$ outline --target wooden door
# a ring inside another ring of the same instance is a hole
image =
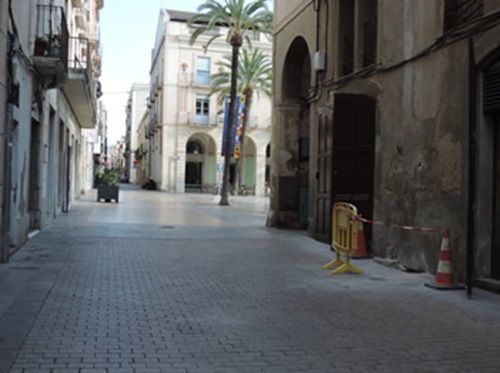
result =
[[[373,199],[375,143],[375,101],[369,97],[357,95],[341,95],[335,97],[333,141],[333,153],[332,202],[342,201],[354,204],[357,208],[359,213],[369,219],[373,219]],[[371,242],[371,226],[365,224],[365,236],[368,246]]]
[[[318,164],[316,177],[317,181],[316,216],[316,223],[315,238],[323,242],[330,242],[331,236],[332,188],[332,165],[333,143],[333,109],[323,108],[319,110],[318,122],[318,151],[317,160]]]

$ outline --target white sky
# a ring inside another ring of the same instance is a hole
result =
[[[102,98],[108,112],[108,145],[113,145],[119,138],[125,134],[125,107],[129,91],[133,83],[149,83],[149,73],[151,49],[153,48],[160,8],[188,11],[195,11],[205,0],[106,0],[100,14],[100,30],[102,50],[102,74],[100,78],[104,94]],[[272,11],[272,1],[268,5]]]

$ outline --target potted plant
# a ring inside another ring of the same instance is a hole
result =
[[[118,185],[119,181],[118,174],[116,170],[112,168],[106,168],[96,177],[97,195],[97,199],[98,203],[103,198],[107,203],[114,199],[117,204],[119,201],[119,187]]]
[[[34,51],[35,56],[44,56],[47,50],[48,42],[46,38],[42,36],[37,36],[35,39],[35,47]]]
[[[61,49],[62,43],[61,35],[57,35],[55,34],[50,36],[48,55],[51,57],[60,57],[61,53]]]

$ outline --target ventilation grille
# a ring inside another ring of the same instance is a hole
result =
[[[500,67],[495,67],[485,72],[484,79],[484,101],[483,108],[484,112],[500,111]]]

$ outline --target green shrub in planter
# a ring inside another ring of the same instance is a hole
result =
[[[106,168],[101,174],[97,175],[96,179],[97,191],[97,201],[104,199],[107,203],[114,199],[118,204],[118,199],[119,189],[118,185],[119,181],[118,174],[116,170],[112,168]]]

